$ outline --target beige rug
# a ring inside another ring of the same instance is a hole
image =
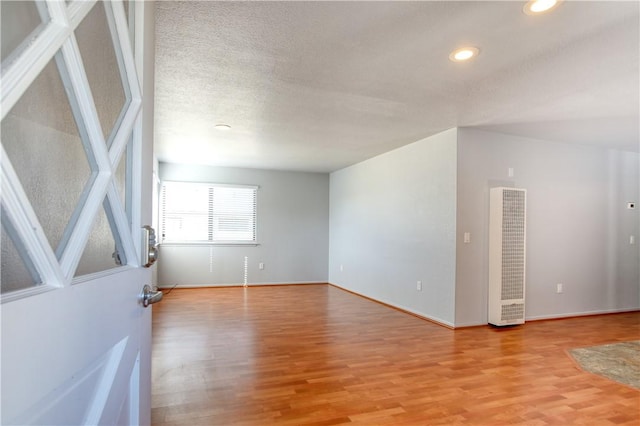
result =
[[[584,370],[630,386],[640,390],[640,341],[625,342],[582,348],[571,349],[569,353],[579,365]]]

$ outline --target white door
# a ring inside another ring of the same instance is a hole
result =
[[[151,220],[150,137],[143,135],[141,113],[142,97],[136,67],[141,68],[144,3],[115,1],[4,1],[0,2],[2,58],[1,197],[1,386],[1,423],[9,425],[149,424],[150,420],[150,347],[151,309],[142,307],[139,296],[144,284],[151,284],[151,271],[142,266],[142,224]],[[135,50],[130,35],[135,35]]]

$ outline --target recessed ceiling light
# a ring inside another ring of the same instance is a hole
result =
[[[537,15],[542,13],[547,12],[555,8],[560,2],[560,0],[531,0],[525,4],[523,9],[524,13],[531,15]]]
[[[231,129],[231,126],[226,124],[217,124],[216,123],[215,128],[219,130],[227,131]]]
[[[455,62],[461,62],[466,61],[478,55],[480,49],[473,47],[464,47],[454,51],[449,55],[449,59]]]

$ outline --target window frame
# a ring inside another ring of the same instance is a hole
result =
[[[230,184],[210,182],[199,182],[166,180],[161,182],[160,187],[159,220],[160,234],[159,244],[167,246],[200,245],[233,246],[258,246],[258,189],[261,188],[257,185],[235,184]],[[200,186],[207,189],[207,192],[216,188],[233,188],[253,190],[253,240],[214,239],[215,234],[212,228],[213,220],[213,215],[212,200],[209,199],[210,195],[208,195],[206,216],[207,218],[207,239],[198,240],[180,239],[167,239],[165,235],[167,226],[165,220],[166,211],[165,200],[166,193],[165,188],[166,184],[171,185],[184,185],[192,187]]]

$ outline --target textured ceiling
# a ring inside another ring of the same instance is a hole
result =
[[[563,2],[550,14],[534,17],[522,13],[523,1],[476,2],[184,2],[162,1],[156,3],[156,52],[155,135],[156,153],[160,161],[226,166],[324,172],[333,171],[453,127],[472,127],[547,140],[602,145],[628,150],[639,151],[640,79],[639,2]],[[448,60],[449,51],[466,44],[479,47],[481,54],[469,63],[454,63]],[[213,127],[222,122],[233,127],[225,132]]]

